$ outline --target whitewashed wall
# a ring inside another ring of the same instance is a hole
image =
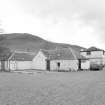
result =
[[[105,57],[105,55],[103,55],[103,51],[92,51],[90,55],[87,55],[87,52],[80,52],[81,54],[82,55],[86,57],[87,58],[92,58],[101,57]]]
[[[28,70],[32,69],[32,61],[17,61],[16,64],[17,67],[15,67],[19,70],[21,70],[30,69]]]
[[[103,51],[94,51],[92,52],[91,53],[91,57],[103,57]]]
[[[103,58],[103,65],[105,65],[105,58]]]
[[[10,61],[10,70],[19,70],[32,69],[32,61]]]
[[[46,70],[46,58],[41,51],[40,51],[33,60],[33,69],[44,70]]]
[[[86,56],[84,57],[89,58],[90,62],[90,64],[101,64],[105,65],[105,53],[104,55],[103,51],[92,51],[90,55],[87,55],[87,52],[81,52],[81,55]]]
[[[85,62],[81,62],[81,69],[86,69],[84,70],[90,69],[90,61],[86,60]]]
[[[105,60],[100,58],[101,59],[90,59],[90,63],[93,64],[104,64],[105,62]]]
[[[5,70],[8,71],[9,71],[9,62],[7,61],[5,61]]]
[[[9,69],[12,70],[16,70],[17,69],[16,66],[16,61],[10,61],[9,64]]]
[[[55,71],[59,69],[60,70],[62,70],[69,71],[67,70],[76,71],[78,70],[78,60],[54,60],[50,62],[50,68],[53,72],[55,69]],[[60,62],[60,68],[58,68],[57,63]]]

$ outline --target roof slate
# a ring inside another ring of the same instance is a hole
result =
[[[91,47],[85,50],[83,51],[105,51],[103,50],[95,47]]]
[[[18,61],[32,61],[35,56],[35,54],[34,53],[26,52],[14,52],[12,56],[9,60],[11,60],[15,61],[13,60]]]
[[[41,50],[43,54],[48,58],[46,59],[55,60],[75,60],[85,58],[78,53],[72,49],[70,48],[61,48],[63,49],[49,50]]]

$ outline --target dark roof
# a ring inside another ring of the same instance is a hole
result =
[[[83,50],[83,52],[86,51],[86,52],[93,51],[105,51],[103,50],[95,47],[91,47],[85,50]]]
[[[62,49],[50,50],[41,50],[43,54],[48,58],[46,59],[55,60],[74,60],[82,58],[84,56],[82,56],[78,53],[72,49],[70,48],[60,48]]]
[[[86,56],[80,55],[80,52],[76,52],[74,49],[73,52],[75,55],[77,59],[81,59],[86,60],[88,58],[84,57]]]
[[[18,61],[32,61],[35,56],[35,54],[34,53],[26,52],[14,52],[10,58],[9,60],[11,60],[15,61],[13,60]]]

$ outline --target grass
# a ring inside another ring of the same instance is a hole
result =
[[[59,72],[46,72],[30,74],[24,73],[0,73],[0,105],[105,105],[105,71],[87,71],[85,72],[69,72],[65,73]]]

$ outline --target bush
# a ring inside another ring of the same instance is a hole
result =
[[[90,70],[102,70],[104,66],[103,64],[91,64],[90,66]]]

